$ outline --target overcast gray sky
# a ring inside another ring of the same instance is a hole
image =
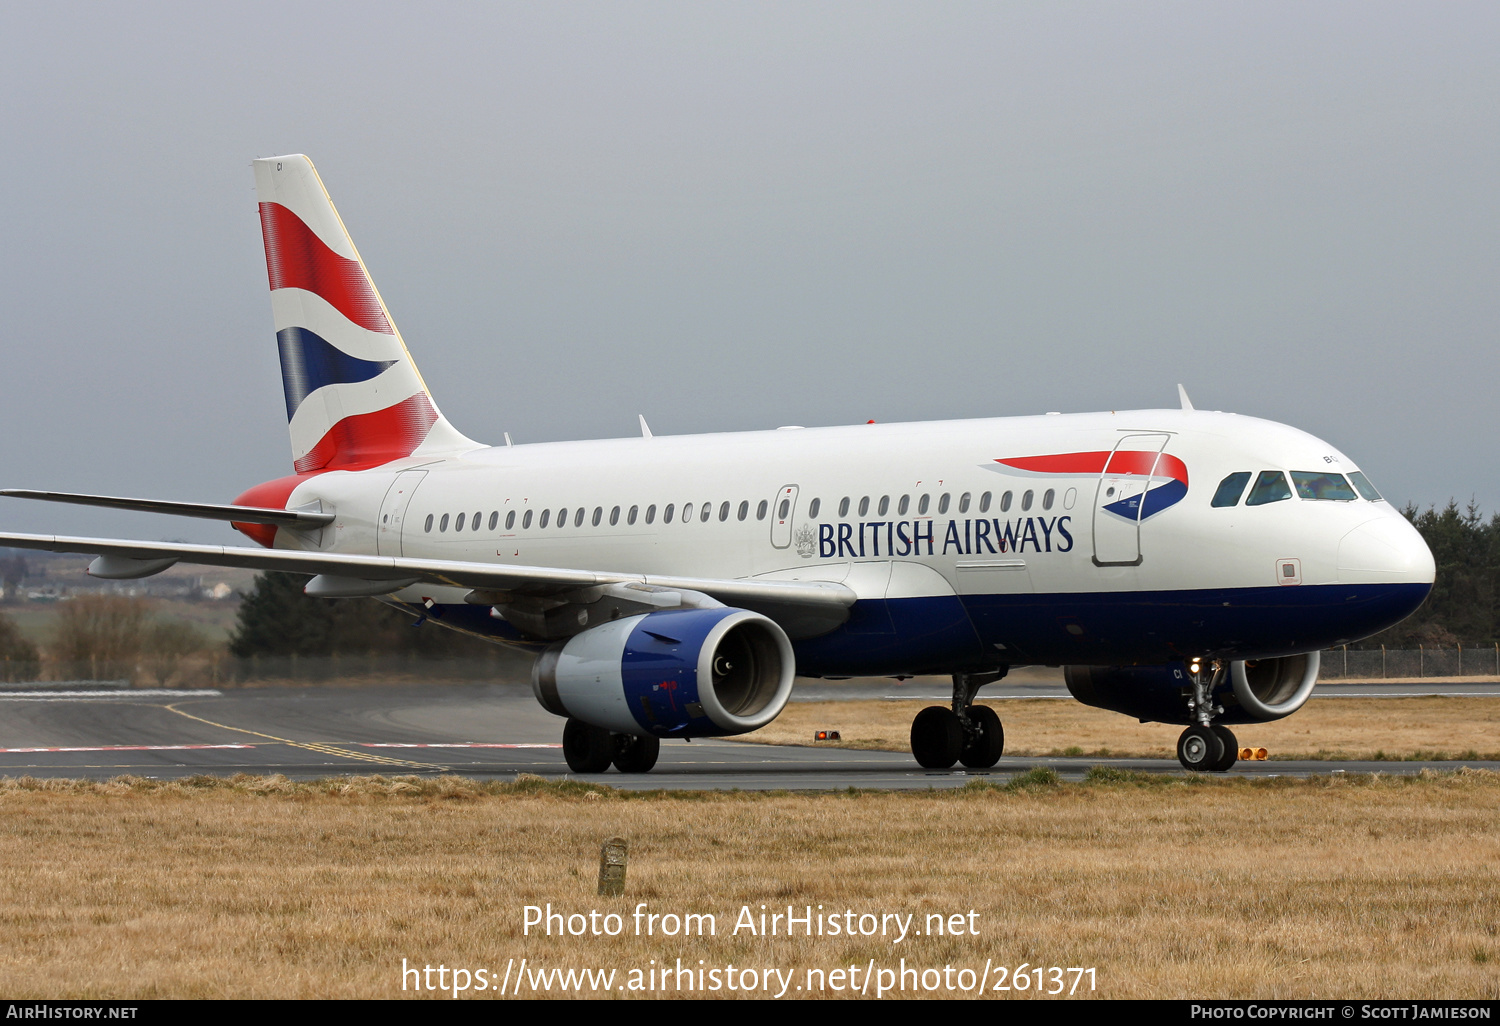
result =
[[[222,502],[291,466],[249,159],[294,151],[312,156],[444,413],[472,438],[530,441],[632,434],[641,411],[657,433],[1171,406],[1180,380],[1198,405],[1290,422],[1338,444],[1395,503],[1477,498],[1487,512],[1500,508],[1493,412],[1500,395],[1500,7],[1492,3],[709,3],[8,5],[0,14],[0,185],[10,198],[0,242],[5,369],[0,484]],[[0,500],[4,528],[232,541],[223,526]]]

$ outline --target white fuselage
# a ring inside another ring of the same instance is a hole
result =
[[[1397,621],[1421,601],[1434,578],[1431,554],[1405,518],[1385,501],[1290,498],[1257,504],[1210,505],[1222,478],[1241,471],[1351,473],[1356,465],[1326,442],[1286,426],[1238,415],[1188,410],[1158,410],[551,443],[476,449],[450,458],[412,457],[372,470],[317,474],[296,487],[286,507],[322,506],[337,522],[310,536],[279,533],[278,547],[713,578],[763,577],[841,582],[855,591],[863,609],[838,635],[797,646],[808,673],[919,672],[987,662],[1134,662],[1196,654],[1273,655],[1353,640]],[[393,596],[397,601],[462,608],[465,591],[419,584]],[[1117,496],[1161,486],[1163,499],[1132,519],[1120,512]],[[1129,449],[1156,456],[1134,473],[1103,455]],[[1044,471],[1003,464],[1059,454],[1069,455]],[[930,620],[936,610],[947,642],[936,640]],[[962,650],[944,666],[943,644]]]

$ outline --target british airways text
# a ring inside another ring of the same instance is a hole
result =
[[[937,534],[938,522],[931,519],[819,524],[819,558],[882,556],[959,555],[1018,553],[1029,551],[1066,553],[1072,550],[1074,541],[1068,527],[1072,516],[1026,517],[1013,520],[989,519],[948,520],[939,541]]]

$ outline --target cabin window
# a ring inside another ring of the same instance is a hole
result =
[[[575,513],[574,524],[575,527],[579,527],[582,525],[585,515],[585,510],[583,507],[579,507]]]
[[[950,495],[945,493],[939,498],[938,511],[939,514],[943,514],[947,513],[950,503]]]
[[[1364,498],[1370,501],[1382,501],[1382,497],[1362,472],[1354,471],[1348,475],[1349,479]]]
[[[441,517],[439,524],[439,532],[446,532],[449,523],[450,515],[445,513]]]
[[[731,503],[728,501],[723,501],[720,506],[718,518],[721,523],[727,521],[731,510]]]
[[[850,506],[850,497],[845,497],[840,501],[839,508],[839,515],[841,518],[847,516]]]
[[[647,508],[645,516],[645,522],[648,526],[654,522],[656,513],[656,508],[655,504],[650,504]]]
[[[963,493],[960,497],[958,507],[958,513],[965,513],[969,510],[971,501],[971,493]]]
[[[546,529],[549,523],[550,510],[546,509],[542,510],[538,524],[539,529]]]
[[[662,521],[664,524],[668,524],[672,522],[675,505],[670,503],[664,508]]]
[[[702,504],[700,516],[700,522],[708,522],[712,514],[712,502],[706,502]]]
[[[533,511],[529,509],[524,512],[522,520],[522,526],[523,530],[531,527],[533,516]]]
[[[464,513],[460,513],[457,518],[454,526],[455,532],[460,532],[464,529],[466,514]]]
[[[1013,493],[1008,490],[1002,494],[999,507],[1001,512],[1008,512],[1012,506]]]
[[[557,525],[560,529],[566,525],[568,512],[567,508],[561,508],[557,515]]]
[[[614,506],[611,511],[609,519],[610,526],[617,526],[619,521],[621,510],[620,506]]]
[[[516,511],[512,510],[506,514],[505,529],[510,532],[514,527],[516,518]]]
[[[491,531],[495,530],[498,524],[499,518],[499,511],[493,511],[490,517],[488,526]],[[507,529],[509,529],[510,523],[515,519],[513,510],[508,517]]]
[[[1050,510],[1053,505],[1055,497],[1055,489],[1048,489],[1044,494],[1042,502],[1042,506],[1043,510]]]
[[[928,512],[930,501],[930,495],[924,494],[918,499],[918,513],[924,515]]]
[[[637,519],[639,507],[634,504],[629,510],[627,514],[627,525],[634,525]]]
[[[780,503],[778,514],[778,519],[784,521],[788,518],[790,509],[790,501],[784,498]]]
[[[1289,499],[1293,496],[1282,471],[1261,471],[1246,501],[1247,506],[1261,505]]]
[[[1334,501],[1351,501],[1359,497],[1342,475],[1332,473],[1291,471],[1291,475],[1299,496],[1303,499]]]
[[[431,532],[434,521],[434,514],[428,514],[425,521],[424,530],[429,533]]]
[[[757,508],[757,520],[762,521],[765,519],[768,511],[768,504],[767,500],[761,500]],[[846,504],[847,506],[847,500],[845,500]]]
[[[476,511],[471,522],[471,531],[477,531],[481,528],[482,515],[482,511]]]
[[[691,521],[693,514],[693,503],[686,503],[682,505],[681,522],[686,523]]]
[[[870,502],[870,498],[867,496],[861,498],[858,507],[858,514],[861,518],[865,517],[868,513]]]
[[[1211,506],[1217,508],[1232,507],[1237,505],[1252,476],[1251,472],[1236,472],[1228,475],[1221,482],[1211,502]]]
[[[988,511],[990,507],[993,494],[987,491],[981,494],[979,506],[979,512],[983,513]]]
[[[885,516],[889,509],[890,501],[889,496],[882,496],[879,501],[877,510],[877,514],[881,516]]]
[[[1021,506],[1022,511],[1029,511],[1033,505],[1034,493],[1032,490],[1028,490],[1022,495]]]
[[[597,528],[601,524],[603,517],[603,511],[602,507],[596,507],[591,518],[591,525]]]
[[[908,511],[910,503],[910,497],[907,495],[902,495],[899,500],[897,510],[899,515],[904,516]]]
[[[820,508],[820,499],[814,497],[809,506],[809,518],[817,518]],[[740,518],[742,521],[744,518],[744,510],[745,504],[742,503]]]

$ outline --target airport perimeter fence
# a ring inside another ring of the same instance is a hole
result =
[[[530,658],[522,653],[497,648],[495,656],[444,658],[414,653],[307,657],[294,656],[235,658],[221,652],[155,659],[22,662],[7,659],[0,662],[0,683],[16,685],[26,684],[128,687],[213,688],[285,686],[480,683],[523,685],[530,682]],[[1374,649],[1338,648],[1322,651],[1321,681],[1500,676],[1500,648],[1499,644],[1450,648]]]
[[[389,654],[303,657],[297,656],[258,656],[240,659],[223,653],[201,653],[169,659],[44,661],[27,663],[4,660],[0,673],[5,684],[25,684],[135,687],[220,688],[310,685],[489,683],[529,683],[530,661],[525,655],[498,649],[496,656],[447,658],[416,654]]]
[[[1399,679],[1445,677],[1500,677],[1500,644],[1449,648],[1419,647],[1415,649],[1357,649],[1345,647],[1327,650],[1322,653],[1320,680]]]

